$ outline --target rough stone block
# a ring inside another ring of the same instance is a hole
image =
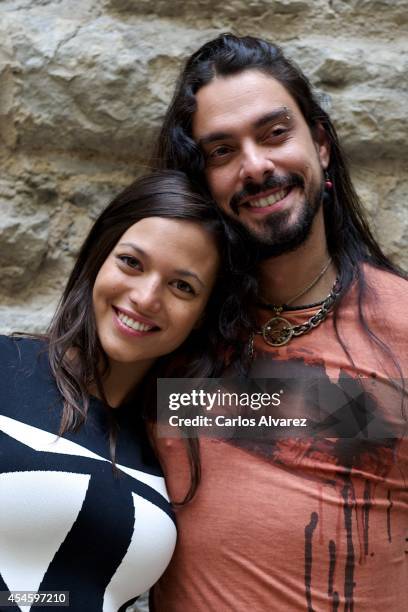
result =
[[[165,90],[170,71],[175,79],[176,71],[174,58],[179,59],[197,37],[195,31],[178,27],[166,32],[162,22],[147,22],[127,24],[107,16],[98,17],[81,23],[74,20],[61,19],[52,13],[32,14],[28,21],[19,15],[7,16],[0,29],[0,34],[7,28],[18,66],[18,74],[14,79],[14,87],[19,87],[19,102],[15,104],[12,119],[19,146],[26,150],[35,149],[96,152],[100,154],[121,157],[145,156],[152,134],[165,109],[160,79]],[[161,57],[163,70],[159,76],[154,69],[154,61]],[[44,36],[44,32],[52,32],[52,36]],[[153,76],[149,67],[153,60]]]
[[[377,12],[379,16],[388,15],[405,15],[407,19],[407,11],[408,5],[406,0],[331,0],[331,6],[333,10],[342,13],[348,13],[367,14]]]
[[[39,210],[34,214],[17,214],[14,206],[9,202],[1,201],[0,205],[1,209],[0,226],[0,265],[2,272],[2,290],[14,291],[22,288],[31,281],[38,270],[47,251],[48,229],[48,215]]]
[[[331,102],[328,111],[339,131],[343,145],[353,159],[377,158],[381,156],[393,157],[408,154],[408,143],[405,137],[407,118],[403,101],[407,97],[408,85],[408,51],[399,40],[391,49],[386,45],[363,41],[336,41],[331,44],[319,38],[288,45],[287,49],[290,56],[303,69],[319,92],[324,92]]]
[[[210,17],[216,12],[218,17],[222,16],[229,17],[234,15],[238,18],[245,16],[255,18],[268,12],[279,14],[295,14],[308,12],[313,8],[311,3],[306,0],[231,0],[230,2],[215,6],[213,0],[175,0],[171,3],[167,0],[157,0],[153,3],[149,0],[106,0],[106,7],[121,13],[150,15],[151,14],[162,17],[187,17],[193,15],[197,18],[202,17]]]

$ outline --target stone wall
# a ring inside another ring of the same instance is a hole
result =
[[[377,235],[389,256],[408,268],[408,213],[405,206],[408,194],[408,154],[407,123],[408,53],[406,40],[408,0],[232,0],[222,3],[204,0],[0,0],[0,207],[0,331],[21,330],[39,331],[46,325],[80,245],[98,211],[131,179],[143,172],[150,140],[161,120],[183,58],[208,39],[223,31],[264,36],[282,44],[293,59],[304,69],[318,89],[324,92],[352,165],[356,186],[368,209]]]

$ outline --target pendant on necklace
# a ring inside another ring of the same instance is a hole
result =
[[[293,327],[288,320],[280,316],[275,316],[267,321],[262,328],[262,335],[264,340],[268,345],[277,347],[278,346],[282,346],[288,343],[291,339],[294,333]]]

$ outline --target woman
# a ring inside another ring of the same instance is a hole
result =
[[[216,364],[217,321],[223,297],[220,292],[211,293],[217,283],[221,284],[222,226],[214,209],[193,191],[181,173],[167,172],[144,177],[120,194],[98,218],[82,248],[48,332],[44,338],[2,337],[0,344],[0,489],[1,507],[0,538],[0,591],[58,592],[53,601],[63,602],[62,592],[69,592],[70,611],[121,611],[159,578],[172,554],[177,534],[160,467],[148,442],[140,403],[141,383],[147,373],[166,369],[166,355],[172,353],[173,363],[180,363],[174,352],[181,351],[190,368],[185,374],[205,376],[213,372]],[[30,601],[17,598],[13,609]]]

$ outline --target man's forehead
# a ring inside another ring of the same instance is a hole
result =
[[[213,79],[199,89],[196,94],[196,98],[209,97],[219,91],[227,92],[231,91],[233,96],[237,91],[242,95],[250,95],[255,91],[271,95],[287,97],[295,103],[295,101],[282,83],[272,75],[261,70],[251,68],[235,74],[225,75],[221,75],[217,74]]]
[[[260,126],[267,121],[287,119],[298,113],[299,109],[295,101],[282,84],[273,77],[257,70],[248,70],[235,75],[217,76],[209,83],[201,88],[196,94],[197,108],[193,118],[193,133],[195,137],[200,139],[207,136],[207,132],[219,132],[228,130],[242,121],[248,121],[255,127]]]

